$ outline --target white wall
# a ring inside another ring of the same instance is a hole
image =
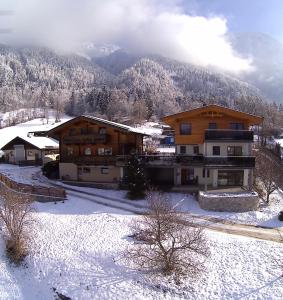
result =
[[[194,146],[198,146],[199,148],[199,154],[204,154],[204,144],[198,144],[193,145],[176,145],[176,154],[181,154],[180,149],[181,146],[185,146],[186,148],[186,153],[183,155],[195,155],[193,151]]]
[[[229,142],[225,143],[218,143],[212,142],[214,143],[206,143],[206,152],[207,150],[206,156],[213,156],[213,146],[220,146],[220,156],[227,156],[227,147],[230,146],[242,146],[243,157],[244,156],[250,156],[251,154],[251,144],[249,143],[233,143]]]

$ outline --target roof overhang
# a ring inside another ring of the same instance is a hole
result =
[[[179,120],[190,117],[192,118],[197,116],[203,114],[209,117],[209,112],[216,112],[215,116],[221,117],[221,114],[231,115],[232,116],[237,117],[241,119],[248,120],[249,124],[252,125],[261,125],[264,119],[263,117],[247,113],[237,110],[232,109],[222,106],[212,104],[214,105],[209,105],[194,109],[178,113],[171,115],[166,116],[161,119],[167,124],[171,124],[177,120]],[[213,115],[210,116],[213,117]]]

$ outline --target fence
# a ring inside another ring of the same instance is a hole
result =
[[[47,201],[46,198],[53,198],[49,200],[52,201],[57,198],[60,199],[66,199],[66,191],[62,188],[51,187],[39,186],[35,186],[28,184],[16,182],[5,175],[0,173],[0,181],[4,184],[11,189],[15,191],[32,195],[36,196],[36,197],[40,202],[40,197],[41,197],[45,198],[44,202]]]

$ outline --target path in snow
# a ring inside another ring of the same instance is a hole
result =
[[[201,216],[189,213],[183,213],[187,216],[194,219],[194,224],[201,224],[210,230],[222,232],[229,234],[232,234],[249,237],[265,240],[277,242],[283,242],[282,238],[283,230],[268,228],[263,228],[256,226],[245,224],[240,224],[227,220],[214,217],[206,216]],[[77,191],[76,189],[65,187],[68,195],[74,196],[103,205],[133,213],[138,214],[143,214],[147,207],[136,203],[131,203],[125,200],[118,199],[114,199],[109,197],[105,197],[87,192],[83,191]]]

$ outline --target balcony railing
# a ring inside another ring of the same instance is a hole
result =
[[[138,155],[142,163],[147,166],[173,166],[175,165],[179,167],[185,166],[214,167],[232,167],[255,168],[255,157],[249,156],[233,156],[221,157],[217,156],[205,157],[202,155],[189,156],[187,155],[166,155]],[[77,157],[69,156],[61,156],[61,162],[90,165],[108,165],[125,166],[129,159],[129,155],[119,155],[113,156],[81,156]]]
[[[177,164],[190,165],[203,165],[204,163],[204,156],[202,155],[177,155],[175,159]]]
[[[225,157],[205,157],[205,159],[204,161],[206,166],[223,166],[240,167],[244,167],[251,168],[255,167],[255,157],[249,156],[229,156]]]
[[[95,134],[81,135],[67,136],[63,138],[63,143],[66,144],[90,144],[105,143],[107,142],[108,136],[107,134],[99,134],[97,133]]]
[[[60,159],[61,162],[72,163],[76,164],[93,165],[115,165],[116,163],[116,156],[62,156]]]
[[[148,165],[174,165],[176,159],[174,155],[166,154],[168,155],[153,154],[149,154],[151,155],[138,155],[138,156],[143,164]],[[130,156],[128,155],[117,155],[117,165],[125,165],[129,159]]]
[[[253,141],[253,131],[245,130],[220,130],[222,129],[216,130],[212,129],[208,129],[206,130],[205,131],[205,141],[234,141],[232,140],[241,141]]]

